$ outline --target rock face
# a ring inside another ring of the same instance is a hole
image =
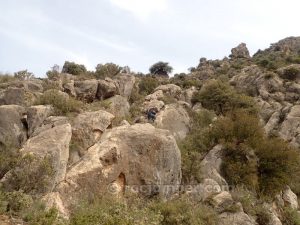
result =
[[[112,79],[108,78],[105,78],[105,80],[100,80],[98,84],[97,97],[97,98],[102,100],[115,96],[117,93],[118,95],[118,89],[115,83]]]
[[[171,105],[166,105],[164,109],[158,113],[157,117],[155,121],[155,125],[159,128],[168,130],[173,134],[175,138],[179,140],[184,139],[189,131],[190,127],[190,120],[189,116],[187,112],[183,106],[179,104],[169,104]]]
[[[81,161],[70,169],[66,176],[66,181],[61,183],[58,189],[62,196],[64,202],[69,202],[79,197],[91,193],[97,194],[108,191],[122,193],[125,191],[135,191],[142,195],[147,196],[159,195],[163,197],[167,197],[176,192],[181,180],[181,157],[175,139],[168,131],[154,128],[151,124],[136,124],[131,126],[123,126],[114,128],[110,131],[105,132],[98,143],[91,147]]]
[[[85,154],[88,148],[95,144],[101,137],[104,132],[111,124],[114,117],[113,115],[105,111],[100,110],[95,112],[87,112],[80,114],[76,117],[72,123],[72,143],[76,146],[72,146],[72,158],[71,161],[73,163],[77,161],[74,157],[78,158]],[[74,156],[73,154],[77,154],[79,157]]]
[[[109,107],[108,111],[112,113],[115,117],[122,118],[126,117],[129,113],[130,106],[128,101],[127,98],[119,95],[117,95],[113,97],[106,100],[107,101],[109,102]]]
[[[161,90],[163,93],[165,95],[173,97],[178,100],[181,98],[182,90],[179,86],[172,84],[166,84],[168,85],[163,85],[159,86],[154,90],[157,91]]]
[[[37,128],[42,125],[42,124],[46,118],[50,116],[54,111],[53,107],[51,106],[37,105],[39,106],[32,106],[28,108],[27,113],[28,134],[28,136],[31,136],[35,130]]]
[[[257,223],[251,218],[246,214],[243,212],[232,213],[224,212],[226,213],[222,213],[219,217],[218,225],[228,225],[226,224],[235,225],[256,225]]]
[[[242,43],[240,44],[236,47],[231,50],[231,58],[250,58],[250,54],[248,48],[247,48],[245,43]]]
[[[120,74],[115,77],[115,79],[114,79],[120,95],[124,97],[129,98],[134,87],[136,81],[135,76],[128,74]]]
[[[96,97],[97,92],[98,88],[98,81],[96,80],[87,80],[83,81],[75,81],[74,84],[75,91],[77,98],[88,102],[92,102]]]
[[[54,172],[53,178],[51,181],[51,183],[47,189],[50,191],[60,182],[65,178],[66,168],[69,156],[69,145],[71,138],[72,133],[71,132],[71,125],[67,123],[66,124],[55,126],[49,129],[42,131],[38,134],[27,141],[21,151],[25,155],[29,154],[33,155],[36,160],[42,160],[46,157],[51,157],[52,168]]]
[[[4,106],[0,106],[0,146],[5,145],[20,148],[22,145],[27,139],[27,133],[25,124],[23,122],[23,115],[26,113],[25,108],[15,105],[2,105]]]

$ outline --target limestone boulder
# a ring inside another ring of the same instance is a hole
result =
[[[118,94],[118,89],[115,83],[112,79],[108,78],[105,78],[105,80],[99,80],[98,83],[97,98],[101,100],[104,100],[108,98],[112,97]]]
[[[98,81],[96,80],[86,80],[82,81],[75,81],[74,84],[75,92],[78,99],[83,100],[87,102],[92,102],[95,100],[98,88]]]
[[[121,95],[117,95],[115,96],[110,98],[106,100],[109,104],[108,109],[108,111],[114,115],[115,117],[122,118],[126,117],[129,113],[130,107],[130,105],[126,97],[120,96]]]
[[[8,146],[20,148],[22,145],[27,139],[27,133],[26,124],[24,118],[24,114],[25,116],[26,112],[25,108],[20,106],[14,105],[2,105],[4,106],[0,106],[0,149],[4,144],[4,146]]]
[[[42,162],[46,157],[51,160],[51,167],[53,171],[53,176],[51,179],[51,181],[46,188],[47,191],[52,191],[57,184],[63,180],[64,180],[66,172],[67,164],[69,157],[69,146],[72,134],[71,129],[71,125],[68,123],[61,125],[55,126],[49,129],[44,130],[32,138],[28,139],[21,151],[24,156],[29,155],[33,156],[34,160],[39,160]]]
[[[161,85],[159,86],[154,90],[155,92],[161,90],[164,94],[165,95],[170,96],[178,100],[180,100],[180,99],[182,95],[182,89],[178,86],[174,84],[168,84],[164,85]]]
[[[28,134],[28,136],[31,136],[35,130],[37,128],[41,126],[46,118],[47,118],[52,114],[54,113],[54,110],[52,106],[48,105],[38,105],[36,106],[32,106],[28,108],[27,113]]]
[[[291,187],[286,187],[286,188],[282,193],[282,198],[284,202],[285,206],[287,206],[295,210],[299,209],[298,208],[298,204],[297,195],[289,188]]]
[[[75,84],[74,80],[70,80],[70,81],[63,84],[62,83],[63,91],[66,93],[70,96],[72,97],[76,97],[76,93],[74,85]]]
[[[245,43],[242,43],[240,44],[236,47],[231,50],[231,56],[229,57],[234,58],[250,58],[250,54],[248,49]]]
[[[135,84],[136,80],[135,76],[129,74],[125,74],[123,73],[119,75],[118,75],[114,78],[119,94],[124,97],[129,98],[131,94]]]
[[[253,218],[251,218],[245,213],[241,211],[241,212],[232,213],[228,212],[225,212],[221,214],[218,216],[219,220],[218,221],[218,225],[228,225],[226,224],[235,225],[257,225],[257,224]]]
[[[149,101],[145,101],[142,105],[141,110],[142,111],[145,113],[149,111],[149,110],[153,108],[154,110],[155,108],[157,112],[158,112],[164,108],[165,107],[165,103],[163,101],[157,100],[153,100]]]
[[[114,116],[106,111],[99,110],[94,112],[87,112],[79,114],[72,122],[72,155],[69,162],[73,163],[77,161],[80,157],[86,153],[87,149],[93,145],[100,140],[101,136],[107,128],[111,126]],[[75,156],[78,155],[79,157]]]
[[[229,187],[225,179],[220,175],[221,173],[222,156],[223,152],[223,148],[221,145],[217,145],[211,150],[209,152],[201,162],[200,165],[201,171],[203,175],[203,178],[206,178],[214,180],[223,188]]]
[[[290,111],[283,122],[279,131],[279,133],[280,137],[294,145],[294,146],[299,147],[300,145],[300,105],[294,105],[290,110]]]
[[[137,124],[130,126],[127,125],[114,128],[104,133],[98,143],[91,147],[83,158],[67,172],[66,180],[59,185],[58,190],[66,204],[70,204],[85,195],[94,193],[96,195],[108,192],[121,194],[128,191],[132,191],[140,194],[144,196],[153,196],[158,195],[162,197],[168,197],[178,190],[178,186],[181,181],[181,155],[174,138],[169,131],[158,129],[149,124]]]
[[[165,108],[158,113],[155,121],[155,125],[159,128],[169,130],[173,135],[176,139],[181,140],[185,138],[190,129],[190,119],[185,107],[179,104],[169,104],[171,105],[166,105]]]

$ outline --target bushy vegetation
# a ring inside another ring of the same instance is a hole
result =
[[[179,225],[183,224],[190,225],[213,225],[217,224],[217,218],[215,212],[209,207],[184,198],[171,200],[167,202],[162,202],[158,200],[147,201],[133,197],[128,201],[118,200],[104,197],[100,199],[97,199],[90,203],[84,203],[77,207],[71,217],[70,225],[92,225],[97,224],[110,225],[133,225],[137,224],[142,225],[146,225],[150,224],[157,225]]]
[[[94,74],[95,77],[99,79],[104,79],[106,77],[113,77],[120,73],[122,69],[120,66],[113,63],[108,63],[104,64],[99,64],[96,66],[96,70]]]
[[[228,112],[237,109],[244,109],[251,112],[255,112],[256,110],[254,106],[254,102],[251,98],[247,96],[242,94],[238,94],[230,85],[219,80],[210,80],[204,84],[200,91],[195,93],[192,99],[192,103],[195,104],[199,101],[202,105],[202,106],[208,109],[213,110],[219,115],[221,114],[224,115]]]
[[[152,93],[156,87],[158,87],[160,83],[159,84],[159,80],[155,77],[151,76],[145,76],[143,77],[142,77],[140,82],[139,83],[139,93],[143,95],[148,95]]]
[[[300,225],[300,215],[298,211],[290,208],[289,207],[285,207],[283,210],[283,215],[281,219],[282,223],[282,224],[287,225]]]
[[[152,65],[149,69],[150,73],[156,75],[164,76],[168,77],[169,75],[173,70],[173,69],[170,65],[169,67],[169,63],[160,61]]]
[[[299,77],[300,77],[300,69],[298,67],[292,66],[290,66],[288,67],[283,70],[283,74],[280,76],[284,79],[290,80],[294,80]]]
[[[14,73],[14,77],[19,80],[29,80],[35,77],[33,73],[29,72],[26,70],[21,70],[23,71],[19,71]]]
[[[12,81],[14,81],[16,78],[10,74],[4,74],[0,73],[0,84],[5,83]]]
[[[4,144],[0,143],[0,179],[9,171],[15,167],[19,160],[20,156],[18,149],[14,146],[8,144]]]
[[[5,190],[14,191],[24,191],[24,193],[33,194],[45,193],[49,188],[53,180],[53,176],[55,172],[54,172],[52,164],[52,160],[50,157],[46,157],[39,159],[34,156],[30,155],[26,155],[19,160],[14,169],[11,170],[9,176],[7,176],[6,181],[4,185]]]
[[[62,73],[68,73],[74,75],[78,75],[86,73],[87,71],[86,67],[83,65],[77,64],[73,62],[65,61],[65,62],[62,69]]]
[[[65,115],[72,112],[79,112],[82,107],[83,107],[83,103],[68,96],[66,94],[59,91],[57,90],[51,89],[45,92],[36,100],[34,104],[37,105],[51,105],[54,107],[56,116],[57,115]]]

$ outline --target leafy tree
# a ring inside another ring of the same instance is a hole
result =
[[[62,69],[62,73],[68,73],[74,75],[78,75],[86,73],[87,71],[86,67],[83,65],[74,63],[74,62],[65,61],[65,62]]]
[[[254,101],[249,97],[245,95],[237,93],[230,85],[219,80],[210,80],[204,84],[200,91],[195,93],[192,99],[193,104],[200,102],[204,107],[208,109],[213,110],[218,114],[222,114],[224,115],[228,112],[237,109],[244,109],[250,112],[256,112]]]
[[[113,63],[108,63],[104,64],[98,64],[96,67],[96,69],[95,74],[96,78],[100,79],[104,79],[106,77],[113,77],[121,72],[122,69],[123,68],[118,65]]]
[[[15,73],[14,72],[14,77],[20,80],[29,80],[33,78],[34,78],[34,74],[30,72],[29,72],[26,70],[21,70],[23,71],[19,71]]]
[[[168,76],[173,70],[173,69],[170,65],[169,67],[169,63],[160,61],[161,62],[158,62],[151,66],[149,70],[151,74],[164,76]]]

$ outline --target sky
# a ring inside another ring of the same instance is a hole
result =
[[[219,59],[229,55],[232,48],[245,41],[252,55],[259,49],[265,49],[272,43],[289,36],[300,36],[299,22],[300,18],[299,7],[300,9],[300,0],[287,0],[283,1],[275,0],[172,0],[0,0],[0,72],[11,73],[21,70],[27,69],[38,77],[44,77],[46,72],[55,64],[62,66],[65,61],[73,61],[80,64],[84,64],[89,70],[94,70],[98,63],[113,62],[122,66],[129,66],[133,71],[147,73],[150,66],[158,61],[169,62],[175,73],[184,72],[192,66],[197,66],[200,58]]]

